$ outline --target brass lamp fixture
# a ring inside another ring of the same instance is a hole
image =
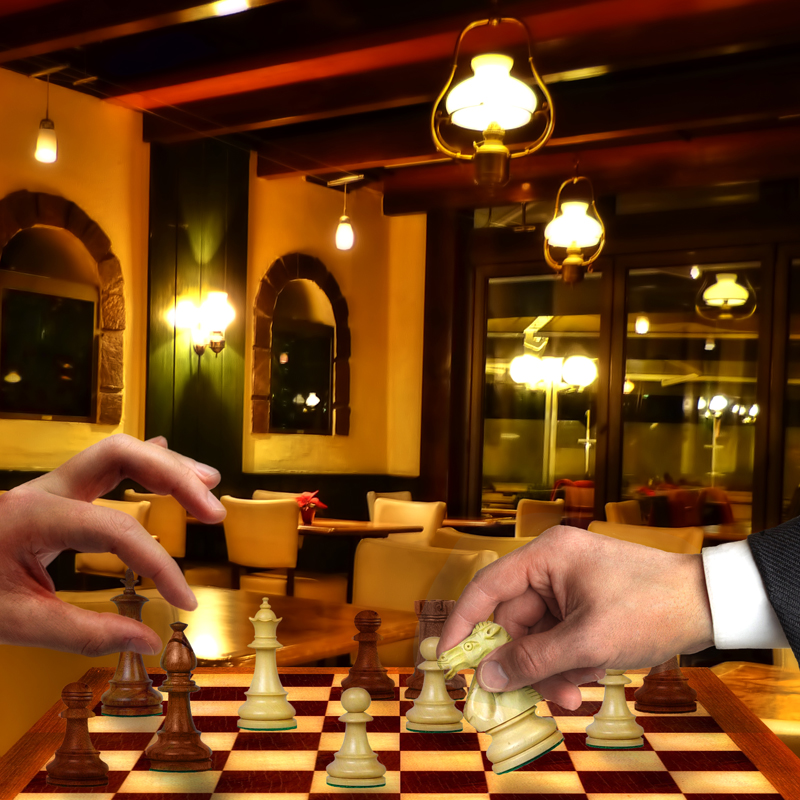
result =
[[[226,292],[209,292],[206,299],[198,309],[192,301],[185,299],[180,301],[167,315],[167,320],[173,327],[191,331],[192,345],[196,354],[202,356],[208,346],[217,356],[226,346],[225,330],[235,317],[235,311],[228,302]]]
[[[553,132],[554,112],[551,96],[535,67],[531,53],[531,39],[529,30],[523,21],[509,17],[495,17],[471,23],[461,31],[456,43],[450,76],[433,106],[430,123],[433,140],[438,150],[453,159],[475,162],[475,183],[488,187],[502,187],[509,180],[509,159],[530,155],[544,146]],[[486,53],[474,57],[471,62],[474,75],[451,88],[458,66],[459,53],[463,39],[470,31],[483,26],[495,27],[501,24],[512,24],[521,27],[526,34],[528,47],[528,61],[535,84],[544,99],[537,112],[537,94],[524,82],[509,75],[514,59],[498,53]],[[537,139],[513,153],[503,141],[507,131],[527,125],[535,113],[544,115],[546,122],[544,129]],[[474,152],[466,153],[446,142],[440,130],[443,120],[462,128],[483,132],[483,140],[474,143]],[[444,99],[446,114],[439,108]]]
[[[546,227],[544,233],[544,255],[547,262],[555,271],[560,271],[565,283],[575,283],[582,280],[586,271],[592,272],[592,265],[602,251],[605,241],[605,231],[603,223],[596,209],[593,188],[590,180],[582,176],[576,176],[565,181],[558,190],[553,218]],[[562,201],[561,196],[565,187],[574,185],[583,180],[590,186],[590,203],[583,200]],[[564,260],[557,260],[552,253],[552,248],[566,249]],[[585,251],[596,248],[592,254],[587,256]]]
[[[699,290],[694,308],[700,317],[712,321],[743,320],[753,315],[756,309],[756,298],[754,289],[746,277],[730,272],[721,272],[715,273],[709,271]]]

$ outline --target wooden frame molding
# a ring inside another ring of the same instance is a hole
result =
[[[24,229],[39,225],[65,229],[80,240],[97,264],[100,299],[100,333],[98,363],[99,385],[97,395],[96,423],[104,425],[117,425],[121,422],[124,385],[123,381],[125,313],[124,280],[119,259],[112,253],[110,239],[95,221],[74,203],[58,195],[22,190],[9,194],[0,201],[0,253],[15,234]]]
[[[333,431],[335,435],[348,435],[350,424],[350,367],[351,339],[348,321],[348,306],[334,277],[319,259],[302,253],[292,253],[277,259],[270,265],[260,282],[254,305],[254,325],[252,403],[251,433],[258,434],[269,433],[271,367],[272,325],[275,307],[279,293],[291,280],[302,279],[313,281],[325,292],[333,310],[335,325],[335,342],[333,404]]]

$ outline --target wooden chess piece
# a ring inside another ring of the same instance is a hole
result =
[[[93,747],[89,734],[88,719],[96,716],[88,707],[92,701],[92,693],[88,686],[82,683],[69,683],[62,691],[62,699],[67,708],[59,714],[66,720],[66,731],[62,745],[56,752],[53,760],[46,765],[46,783],[54,786],[83,787],[104,786],[108,784],[108,765],[100,759],[100,752]]]
[[[348,675],[342,682],[342,689],[357,687],[365,689],[373,700],[393,700],[395,696],[395,684],[380,662],[376,646],[382,638],[377,632],[382,620],[375,611],[367,610],[358,613],[355,618],[355,625],[359,632],[353,638],[359,644],[355,662],[351,667]]]
[[[191,772],[204,771],[211,768],[211,749],[201,741],[200,734],[193,722],[190,703],[190,694],[200,689],[190,677],[197,664],[197,659],[191,646],[184,634],[186,623],[176,622],[171,624],[173,634],[165,648],[160,663],[168,676],[160,688],[170,694],[166,717],[162,727],[157,733],[157,741],[147,748],[144,755],[150,760],[151,770],[173,772]]]
[[[255,629],[255,638],[248,646],[256,651],[256,657],[253,677],[249,690],[244,693],[248,699],[240,706],[237,727],[246,730],[290,730],[296,728],[295,709],[287,700],[287,693],[281,685],[276,659],[276,651],[282,647],[276,636],[277,627],[283,618],[277,618],[265,596],[260,607],[254,618],[249,618]]]
[[[346,724],[343,744],[327,768],[327,785],[338,787],[378,788],[386,785],[385,775],[386,767],[380,763],[369,742],[366,731],[366,724],[374,719],[366,711],[371,703],[369,693],[361,687],[354,687],[343,692],[341,701],[346,712],[337,719]]]
[[[422,600],[415,602],[415,611],[419,620],[418,629],[418,641],[422,641],[430,637],[440,637],[445,623],[455,605],[455,600]],[[423,659],[418,650],[415,660],[415,671],[408,679],[405,694],[405,699],[415,699],[419,697],[424,680],[424,673],[420,670],[419,666]],[[447,691],[452,698],[458,700],[463,699],[466,695],[466,680],[463,674],[457,672],[452,678],[446,680]]]
[[[425,675],[422,689],[413,706],[406,712],[406,730],[412,732],[460,732],[464,729],[461,720],[463,716],[460,710],[456,707],[455,702],[446,689],[444,672],[437,662],[436,650],[439,641],[439,637],[428,637],[420,644],[420,651],[424,660],[418,665]]]
[[[696,699],[697,695],[696,691],[690,687],[679,666],[677,655],[659,665],[652,667],[648,675],[644,678],[643,685],[635,691],[635,709],[642,712],[655,713],[690,713],[696,711],[697,707]]]
[[[624,674],[624,670],[606,669],[604,677],[597,682],[606,687],[601,708],[587,727],[585,744],[589,747],[603,749],[630,749],[644,747],[643,737],[644,729],[637,723],[635,717],[628,707],[625,697],[625,686],[631,682]]]
[[[160,692],[153,688],[153,683],[146,670],[141,654],[135,652],[128,651],[120,653],[119,661],[114,676],[109,682],[110,687],[101,697],[101,711],[103,715],[118,716],[159,716],[163,713],[162,696]],[[133,571],[128,567],[123,583],[125,588],[123,593],[112,598],[121,616],[142,622],[141,608],[149,600],[135,592],[135,577]]]

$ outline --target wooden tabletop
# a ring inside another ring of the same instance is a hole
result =
[[[354,624],[354,616],[366,607],[347,604],[276,595],[268,597],[270,604],[277,616],[282,618],[277,633],[283,648],[277,651],[278,666],[306,664],[351,652],[355,647],[353,636],[357,634]],[[254,652],[248,646],[255,634],[250,620],[262,602],[262,593],[196,585],[193,589],[198,601],[198,609],[192,612],[175,609],[177,620],[188,623],[187,635],[195,649],[200,665],[231,664],[254,657]],[[373,609],[380,615],[382,622],[379,632],[385,644],[413,638],[418,620],[414,612]]]
[[[749,662],[733,661],[717,665],[711,669],[733,693],[759,718],[792,721],[800,721],[800,672],[784,670],[779,667]]]
[[[366,521],[349,520],[322,518],[316,518],[310,525],[304,524],[299,525],[298,529],[301,534],[306,534],[338,537],[365,538],[386,538],[389,534],[402,533],[417,533],[422,531],[424,527],[417,525],[406,525],[391,523],[378,523]]]

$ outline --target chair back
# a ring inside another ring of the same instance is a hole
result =
[[[390,534],[388,539],[409,544],[426,545],[430,543],[437,529],[441,527],[446,513],[446,504],[440,501],[436,502],[422,502],[377,498],[374,507],[374,522],[422,526],[423,530],[417,533],[399,534]]]
[[[184,558],[186,553],[186,511],[180,503],[171,495],[162,495],[147,493],[140,493],[129,489],[124,492],[125,502],[140,502],[145,501],[150,503],[149,520],[145,527],[151,535],[156,536],[162,547],[174,558]]]
[[[547,501],[524,498],[518,502],[516,514],[515,537],[529,537],[536,536],[553,526],[561,524],[564,515],[565,501],[562,499]]]
[[[437,530],[431,543],[432,546],[450,549],[474,551],[491,550],[501,557],[533,541],[537,537],[503,537],[479,535],[461,532],[452,528],[445,527]]]
[[[75,572],[86,574],[99,575],[124,578],[127,567],[118,556],[112,553],[76,553],[75,560]],[[149,501],[130,502],[101,499],[93,500],[93,505],[113,509],[131,516],[146,529],[148,525],[151,505]]]
[[[642,514],[642,505],[636,500],[628,500],[626,501],[606,503],[605,508],[607,522],[619,524],[642,525],[646,524]]]
[[[589,531],[655,548],[668,552],[679,553],[701,553],[703,541],[703,529],[699,527],[667,528],[621,524],[598,521],[592,521],[588,526]]]
[[[369,521],[374,521],[374,503],[377,498],[383,498],[407,501],[412,501],[412,495],[410,491],[386,492],[379,492],[369,491],[367,494],[367,501],[369,517]]]
[[[456,550],[411,544],[380,539],[364,539],[359,544],[355,555],[353,604],[379,609],[412,610],[416,600],[433,599],[456,600],[478,570],[497,559],[497,554],[489,550],[476,551]]]
[[[240,499],[225,495],[220,500],[228,512],[223,523],[229,561],[240,566],[267,568],[295,568],[297,562],[298,544],[298,506],[294,499],[264,500]]]
[[[268,490],[255,490],[252,495],[252,499],[257,500],[295,499],[301,492],[283,492]]]

